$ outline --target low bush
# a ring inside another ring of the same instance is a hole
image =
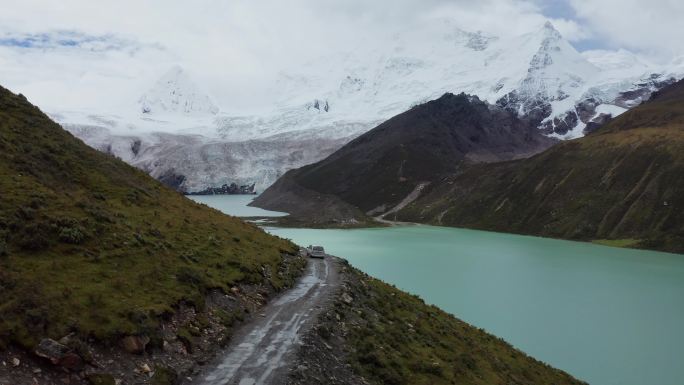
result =
[[[80,244],[84,242],[86,238],[85,231],[82,227],[78,226],[73,227],[62,227],[59,232],[58,239],[64,243],[75,244]]]

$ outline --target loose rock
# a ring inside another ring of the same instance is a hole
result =
[[[46,338],[46,339],[41,340],[35,351],[35,354],[50,361],[54,365],[62,366],[67,369],[74,370],[80,369],[83,365],[83,361],[79,355],[73,352],[71,348],[54,340]]]
[[[134,354],[141,354],[144,352],[147,345],[150,341],[150,338],[146,336],[126,336],[121,340],[121,344],[124,349],[129,353]]]
[[[346,303],[346,304],[350,304],[353,302],[353,298],[347,293],[343,293],[341,296],[342,301]]]

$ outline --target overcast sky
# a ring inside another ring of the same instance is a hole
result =
[[[625,48],[658,61],[666,61],[684,53],[684,0],[479,0],[206,0],[183,1],[169,0],[20,0],[0,0],[0,84],[24,93],[38,104],[53,108],[101,107],[107,103],[128,98],[136,98],[160,75],[174,64],[183,65],[222,107],[248,108],[259,103],[260,95],[280,71],[295,67],[310,58],[381,43],[393,31],[417,28],[435,18],[452,17],[462,29],[469,31],[481,30],[498,36],[515,35],[538,29],[547,19],[580,50]]]

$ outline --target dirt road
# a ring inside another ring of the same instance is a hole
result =
[[[193,385],[265,385],[285,383],[291,365],[294,360],[301,337],[314,323],[318,314],[339,285],[338,268],[338,261],[329,257],[325,259],[310,259],[306,272],[295,287],[277,297],[264,307],[260,315],[254,320],[242,326],[233,337],[223,356],[213,363],[198,377],[193,381]]]

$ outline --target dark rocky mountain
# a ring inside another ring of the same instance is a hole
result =
[[[654,94],[649,101],[629,111],[608,123],[593,134],[581,139],[565,142],[529,159],[503,163],[470,166],[428,187],[423,195],[398,213],[396,218],[400,220],[583,240],[608,240],[612,244],[650,248],[684,253],[684,82],[680,81]]]
[[[363,213],[373,216],[386,214],[394,209],[415,190],[419,190],[428,184],[469,164],[495,162],[527,157],[544,150],[554,144],[554,140],[540,134],[536,127],[505,109],[485,103],[473,96],[446,94],[440,98],[415,107],[391,119],[352,141],[322,161],[289,172],[254,201],[254,205],[270,209],[284,210],[300,216],[314,216],[320,224],[336,219],[348,223],[365,220]],[[345,213],[342,219],[330,212]]]
[[[614,119],[605,121],[595,132],[583,138],[560,143],[543,152],[526,159],[498,162],[491,161],[522,157],[549,146],[527,130],[524,123],[468,97],[449,95],[400,115],[354,141],[324,161],[290,172],[254,203],[263,207],[288,211],[303,221],[314,221],[311,216],[317,212],[327,223],[349,222],[354,212],[357,220],[369,220],[358,216],[360,212],[376,215],[382,212],[387,219],[592,241],[678,252],[684,252],[684,82],[680,81],[654,93],[649,100]],[[332,209],[317,205],[321,197],[337,202]],[[343,204],[348,217],[335,216]],[[277,198],[284,190],[287,198],[285,204]]]

